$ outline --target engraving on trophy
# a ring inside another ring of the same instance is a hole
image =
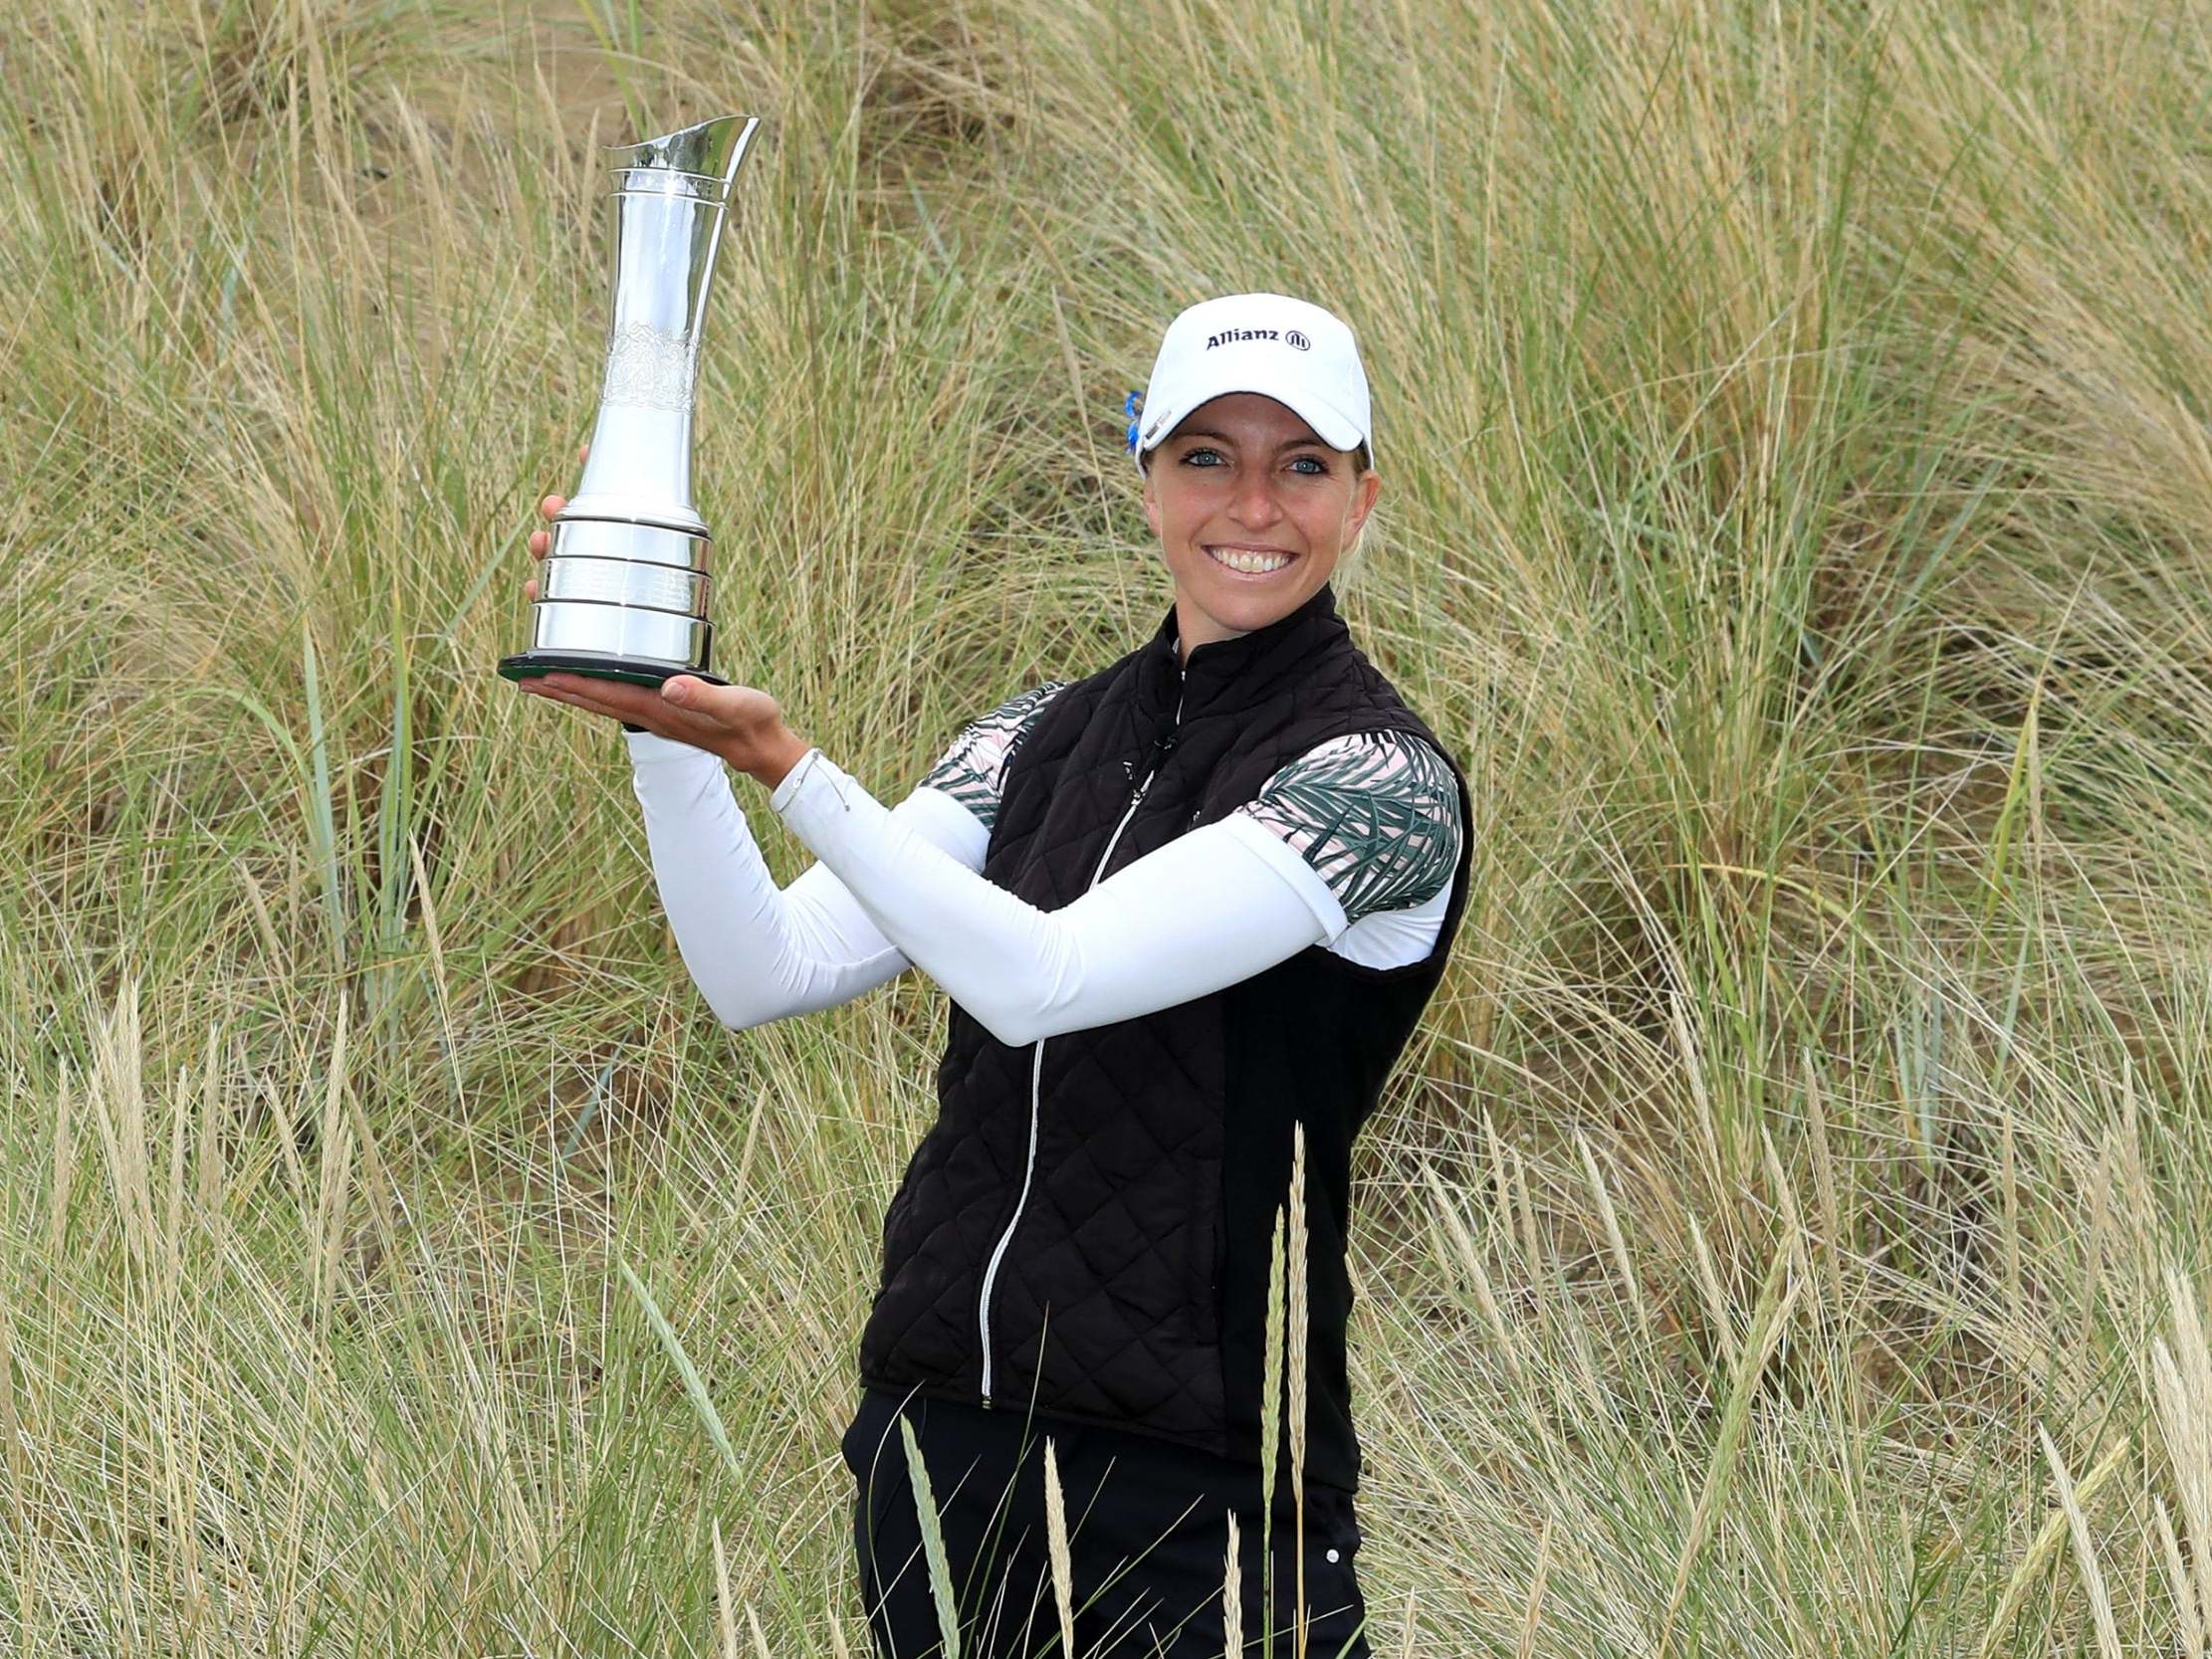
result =
[[[694,402],[697,335],[686,338],[643,322],[631,322],[612,332],[601,398],[602,403],[677,411],[690,410]]]

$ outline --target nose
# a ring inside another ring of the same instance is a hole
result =
[[[1281,509],[1275,499],[1271,480],[1263,469],[1255,469],[1239,482],[1229,505],[1229,518],[1242,527],[1255,530],[1269,526],[1282,517]]]

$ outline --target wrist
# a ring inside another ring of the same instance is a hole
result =
[[[743,768],[748,774],[772,792],[813,745],[785,727],[780,728],[776,737],[767,744],[755,764]]]

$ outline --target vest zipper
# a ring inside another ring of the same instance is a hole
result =
[[[1038,1134],[1041,1063],[1045,1039],[1039,1038],[1034,1045],[1028,1139],[1022,1185],[1013,1214],[996,1243],[989,1261],[979,1297],[979,1326],[983,1356],[981,1403],[985,1408],[993,1407],[993,1354],[991,1341],[990,1301],[997,1270],[1024,1209],[1032,1177]],[[1135,788],[1127,808],[1114,830],[1085,890],[1095,888],[1123,831],[1175,741],[1184,700],[1180,685],[1184,672],[1179,658],[1179,700],[1168,737],[1155,742],[1153,764]]]

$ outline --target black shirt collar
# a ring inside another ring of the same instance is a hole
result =
[[[1139,689],[1144,704],[1163,715],[1172,714],[1181,699],[1183,718],[1249,706],[1296,673],[1299,665],[1348,632],[1336,609],[1333,584],[1325,582],[1293,611],[1247,633],[1198,644],[1184,660],[1177,652],[1177,613],[1173,602],[1139,656]]]

